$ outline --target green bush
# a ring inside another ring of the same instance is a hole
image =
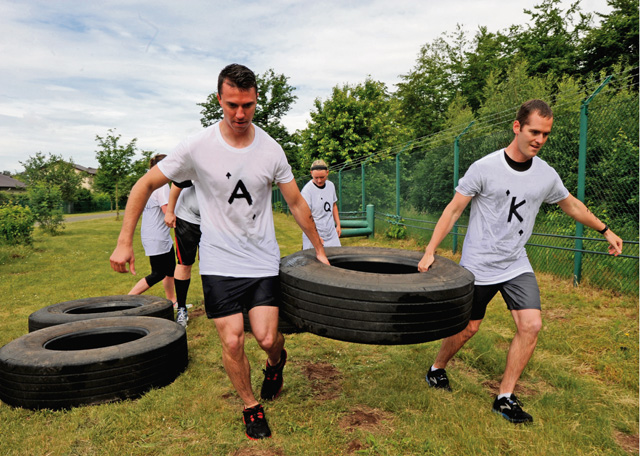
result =
[[[29,197],[29,206],[34,215],[35,219],[43,230],[52,235],[60,234],[62,229],[64,229],[64,218],[62,208],[63,199],[60,188],[55,185],[49,185],[41,182],[33,185],[28,189]]]
[[[29,197],[27,191],[11,191],[13,192],[5,191],[0,191],[0,204],[18,204],[22,206],[27,206]]]
[[[385,233],[385,237],[392,239],[405,239],[407,236],[407,228],[405,224],[403,219],[397,216],[387,216],[386,221],[389,225],[389,226]]]
[[[26,244],[30,245],[32,242],[32,237],[34,226],[34,217],[31,210],[27,207],[23,207],[19,205],[11,204],[0,205],[0,238],[9,245]]]

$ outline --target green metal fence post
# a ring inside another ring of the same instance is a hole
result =
[[[585,191],[587,151],[588,115],[588,106],[595,97],[604,87],[611,80],[612,76],[610,74],[603,82],[594,92],[594,93],[583,102],[580,109],[579,155],[578,170],[578,184],[576,197],[583,202],[585,201]],[[573,282],[575,287],[581,282],[582,263],[582,257],[584,226],[582,223],[576,222],[575,241],[574,249],[575,247]]]
[[[454,194],[459,180],[459,140],[470,128],[476,121],[472,121],[454,140],[454,171],[453,181]],[[453,227],[453,235],[452,250],[454,254],[457,253],[458,235],[458,222],[456,221]]]
[[[375,220],[374,215],[375,217],[374,205],[370,204],[366,206],[366,217],[367,225],[372,228],[371,229],[371,233],[368,238],[372,238],[374,237],[375,229]]]
[[[366,201],[365,192],[366,188],[365,183],[365,166],[368,161],[373,157],[371,156],[365,160],[361,165],[362,190],[362,211],[366,211]]]
[[[396,175],[396,215],[399,219],[400,215],[400,163],[399,159],[400,153],[399,153],[395,155]]]
[[[338,175],[338,208],[340,213],[342,210],[342,173],[343,169],[348,165],[346,164],[339,170]]]

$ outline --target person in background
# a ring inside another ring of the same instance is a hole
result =
[[[328,180],[329,173],[327,164],[322,160],[315,160],[311,167],[311,179],[303,188],[301,192],[311,211],[319,234],[323,242],[324,247],[337,247],[341,246],[339,238],[341,234],[340,220],[337,204],[337,198],[334,184]],[[303,246],[303,250],[312,248],[313,246],[308,237],[303,232],[302,236]]]
[[[151,265],[151,273],[138,281],[128,294],[133,295],[138,295],[143,293],[158,282],[162,281],[166,297],[174,303],[176,299],[174,284],[175,256],[170,230],[164,223],[164,214],[167,209],[170,188],[167,184],[156,189],[151,195],[145,205],[142,213],[141,236],[143,247]],[[149,166],[150,170],[167,155],[160,154],[151,158]]]
[[[191,279],[191,271],[197,255],[201,235],[200,226],[200,213],[194,186],[190,180],[182,183],[173,182],[170,193],[168,205],[164,220],[167,226],[174,229],[177,259],[177,263],[174,280],[177,299],[177,313],[176,322],[186,328],[188,321],[187,297]]]
[[[602,234],[609,243],[609,253],[616,255],[622,252],[622,240],[604,223],[588,210],[584,204],[568,192],[556,171],[537,156],[551,132],[553,121],[552,109],[543,100],[529,100],[521,106],[512,127],[515,136],[509,145],[474,162],[460,181],[453,198],[441,215],[417,269],[426,274],[434,261],[435,250],[471,201],[471,209],[468,227],[459,264],[474,273],[475,283],[471,317],[467,327],[456,335],[444,339],[433,364],[426,375],[426,381],[430,387],[451,391],[445,368],[449,361],[478,330],[485,315],[487,305],[499,290],[515,322],[516,332],[508,351],[505,370],[492,410],[513,423],[531,423],[533,419],[531,415],[522,410],[522,404],[513,393],[517,382],[533,353],[542,324],[540,294],[536,278],[524,248],[531,235],[537,214],[542,203],[557,204],[570,217]]]

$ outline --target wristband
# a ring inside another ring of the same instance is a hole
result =
[[[605,226],[602,230],[598,230],[599,233],[604,235],[609,228],[608,225],[605,224]]]

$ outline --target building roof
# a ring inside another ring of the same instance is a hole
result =
[[[22,182],[17,180],[10,177],[6,175],[0,174],[0,188],[24,188],[27,186]]]
[[[81,166],[82,165],[73,164],[73,166],[77,169],[88,173],[94,175],[97,173],[97,169],[94,168]]]

